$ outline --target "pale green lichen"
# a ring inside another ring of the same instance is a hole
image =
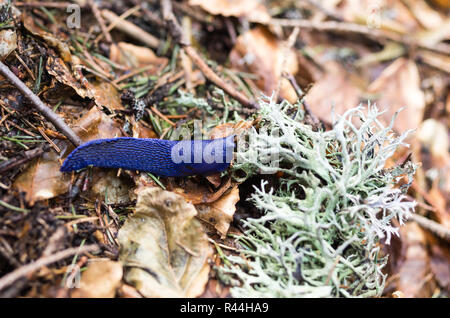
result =
[[[399,146],[403,146],[408,131],[397,137],[392,131],[393,120],[387,128],[378,120],[380,113],[376,106],[358,107],[350,110],[333,122],[333,129],[329,131],[316,131],[303,123],[303,114],[297,105],[293,106],[286,102],[279,104],[267,99],[261,102],[261,121],[258,129],[253,128],[247,138],[239,138],[249,142],[250,147],[239,147],[233,172],[244,171],[246,175],[279,173],[278,183],[275,189],[263,181],[260,187],[256,187],[250,199],[262,213],[261,218],[250,218],[242,222],[246,233],[237,239],[243,247],[241,255],[228,255],[226,265],[218,269],[219,277],[235,286],[231,290],[233,297],[309,297],[380,296],[383,290],[386,276],[382,272],[388,256],[381,256],[379,240],[384,239],[388,244],[393,234],[398,234],[398,230],[391,222],[394,217],[402,224],[414,209],[415,203],[406,200],[404,193],[394,186],[401,175],[408,175],[410,181],[416,167],[411,163],[392,169],[385,169],[385,162]]]

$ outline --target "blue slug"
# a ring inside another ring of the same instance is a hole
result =
[[[136,138],[124,137],[108,139],[99,139],[90,141],[76,148],[66,159],[61,167],[62,173],[81,169],[90,165],[105,168],[117,168],[146,171],[159,176],[180,177],[195,175],[207,175],[224,171],[229,165],[232,159],[234,147],[234,135],[223,138],[210,140],[193,140],[175,141],[145,138]]]

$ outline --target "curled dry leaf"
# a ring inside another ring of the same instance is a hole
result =
[[[87,80],[83,77],[82,84],[73,76],[71,72],[67,66],[61,58],[49,55],[47,59],[46,68],[47,72],[51,75],[54,76],[57,81],[68,86],[73,88],[80,97],[85,98],[94,98],[91,90],[91,86]]]
[[[239,36],[233,49],[230,53],[230,61],[233,67],[239,70],[257,74],[259,78],[255,83],[267,96],[271,96],[278,88],[279,84],[281,80],[280,93],[280,97],[285,99],[294,104],[297,100],[297,95],[294,88],[291,85],[288,80],[282,77],[282,71],[295,75],[298,71],[298,64],[297,57],[293,49],[287,49],[286,44],[280,41],[263,27],[257,27]]]
[[[241,121],[237,123],[227,123],[221,124],[213,128],[209,133],[209,138],[212,139],[224,138],[233,134],[238,136],[244,133],[250,128],[254,125],[254,121],[250,120],[251,121]]]
[[[24,171],[18,176],[13,185],[15,189],[26,193],[25,199],[31,205],[40,200],[49,199],[68,191],[70,183],[70,174],[63,173],[59,171],[63,159],[73,150],[73,146],[67,140],[58,140],[54,143],[61,149],[61,153],[59,154],[52,150],[44,153],[42,156],[32,161]],[[83,116],[80,120],[73,125],[73,129],[80,137],[84,141],[103,138],[109,138],[121,136],[120,126],[96,107],[93,107],[90,111]],[[101,180],[105,173],[103,170],[98,169],[99,174],[95,174]],[[115,197],[111,196],[108,202],[113,203]],[[121,186],[125,186],[126,182],[120,181]],[[121,196],[116,198],[120,201]]]
[[[225,238],[236,210],[236,203],[240,200],[238,186],[236,185],[228,192],[221,197],[216,201],[210,204],[203,204],[195,205],[199,213],[198,218],[214,226],[215,228],[221,236],[221,238]]]
[[[239,0],[189,0],[189,5],[194,6],[198,5],[199,6],[206,11],[214,15],[220,15],[228,17],[232,16],[235,17],[244,17],[253,22],[266,23],[270,21],[270,16],[266,8],[261,1],[257,0],[247,0],[243,1]]]
[[[403,0],[403,1],[417,20],[424,28],[428,29],[432,29],[439,28],[443,22],[443,18],[439,12],[433,9],[427,4],[425,0]]]
[[[71,295],[72,298],[112,298],[116,295],[116,290],[119,286],[121,282],[123,273],[122,265],[118,262],[107,260],[96,261],[89,264],[86,271],[82,274],[79,288],[74,290]]]
[[[132,130],[132,136],[135,138],[158,138],[158,136],[150,125],[143,121],[136,121],[134,117],[131,117],[127,119],[131,122]]]
[[[17,35],[15,31],[14,30],[10,30],[6,29],[8,30],[1,30],[0,33],[0,59],[4,59],[6,57],[13,51],[17,48]]]
[[[431,245],[431,269],[438,283],[445,291],[450,292],[450,266],[448,265],[450,262],[450,250],[447,246],[441,245],[437,242]]]
[[[386,123],[390,122],[394,113],[404,106],[405,108],[399,115],[394,124],[394,129],[399,132],[403,132],[409,129],[416,129],[421,122],[425,105],[425,97],[423,92],[420,88],[420,76],[415,62],[405,58],[399,58],[382,71],[379,77],[369,85],[368,90],[370,93],[378,95],[377,104],[383,109],[388,110],[384,114],[384,119]]]
[[[73,88],[80,97],[85,98],[92,98],[98,106],[105,107],[110,110],[122,110],[124,109],[118,92],[113,85],[107,82],[103,82],[91,84],[81,73],[77,73],[75,77],[61,58],[56,57],[49,55],[47,60],[46,69],[49,74],[55,77],[58,82]],[[76,69],[79,67],[79,60],[76,56],[72,58]]]
[[[127,269],[124,279],[146,297],[196,297],[202,293],[208,280],[209,268],[208,259],[211,255],[212,250],[200,223],[195,217],[197,212],[194,206],[186,202],[183,196],[154,187],[144,189],[139,193],[135,213],[128,219],[120,230],[118,236],[120,247],[120,260]]]
[[[23,14],[23,24],[26,29],[34,35],[41,38],[47,42],[51,46],[58,50],[62,58],[65,62],[72,62],[72,56],[70,52],[69,46],[58,37],[39,28],[35,23],[33,17],[29,15]]]

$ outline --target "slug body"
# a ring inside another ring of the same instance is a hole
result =
[[[61,167],[62,173],[81,169],[90,165],[105,168],[117,168],[146,171],[159,176],[180,177],[195,175],[207,175],[224,171],[229,165],[232,159],[234,147],[234,135],[223,138],[208,140],[191,140],[175,141],[145,138],[136,138],[124,137],[108,139],[99,139],[90,141],[76,148],[66,159]]]

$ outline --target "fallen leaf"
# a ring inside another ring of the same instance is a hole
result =
[[[256,81],[256,85],[262,90],[265,95],[270,96],[276,91],[281,80],[280,93],[280,97],[287,100],[292,103],[297,102],[297,95],[294,89],[286,78],[281,77],[283,70],[294,75],[298,72],[298,64],[297,57],[293,49],[287,49],[285,43],[280,41],[263,27],[256,27],[239,36],[234,47],[229,56],[231,64],[234,68],[243,71],[254,73],[260,78]]]
[[[79,288],[74,290],[71,295],[72,298],[112,298],[116,295],[116,290],[119,286],[121,282],[123,273],[122,266],[119,262],[108,260],[104,260],[100,261],[95,261],[90,263],[87,268],[82,274]]]
[[[320,78],[318,80],[307,94],[305,99],[314,114],[315,115],[325,122],[330,123],[332,119],[331,115],[332,105],[336,114],[342,114],[347,110],[354,107],[358,104],[359,98],[362,93],[358,86],[358,78],[354,75],[346,70],[342,65],[334,61],[329,61],[324,65],[326,70],[325,74]]]
[[[420,87],[420,76],[416,64],[411,60],[404,58],[399,58],[385,68],[378,78],[369,85],[368,92],[379,96],[377,99],[377,105],[383,110],[387,110],[383,116],[385,123],[390,123],[392,117],[396,111],[403,107],[406,107],[399,115],[394,124],[394,129],[398,132],[403,132],[409,129],[417,129],[422,120],[423,113],[425,106],[425,99],[424,94]]]
[[[204,10],[214,15],[220,15],[228,17],[232,16],[235,17],[244,17],[253,22],[258,22],[262,23],[269,22],[271,18],[266,7],[265,7],[261,1],[257,0],[247,0],[243,1],[239,0],[189,0],[189,5],[194,6],[198,5]]]
[[[186,202],[183,197],[172,192],[165,191],[157,187],[143,189],[139,194],[135,213],[128,219],[120,230],[118,236],[120,247],[120,260],[127,269],[124,279],[146,297],[195,297],[203,293],[206,284],[208,280],[209,268],[208,259],[211,255],[212,251],[207,238],[199,221],[195,218],[197,212],[194,206]]]
[[[55,144],[61,149],[61,153],[59,154],[52,150],[44,153],[42,156],[32,161],[24,171],[18,176],[13,184],[13,188],[26,193],[25,198],[27,202],[31,205],[40,200],[49,199],[67,192],[70,184],[70,174],[59,172],[62,161],[74,148],[72,144],[66,140],[54,140]],[[96,107],[94,107],[82,117],[82,118],[73,125],[73,129],[80,137],[84,142],[95,139],[109,138],[121,136],[120,126]],[[100,181],[106,172],[100,169],[96,169],[97,175]]]
[[[103,106],[109,109],[110,111],[115,110],[124,110],[120,97],[119,92],[115,89],[113,85],[107,82],[102,82],[97,84],[93,84],[92,89],[95,102],[99,106]]]
[[[114,168],[113,170],[105,170],[100,171],[93,176],[92,185],[88,192],[84,195],[94,201],[99,198],[104,198],[106,204],[122,204],[130,202],[129,190],[134,187],[134,183],[123,175],[121,177],[117,177],[117,172]]]
[[[183,185],[183,188],[179,187],[175,187],[171,190],[176,193],[179,194],[185,198],[185,200],[195,205],[203,203],[211,203],[217,200],[232,186],[232,182],[230,176],[224,180],[222,180],[221,185],[217,190],[211,191],[210,187],[194,182],[190,179],[186,180]]]
[[[39,37],[46,41],[50,46],[57,48],[62,58],[66,62],[71,62],[72,58],[69,47],[65,42],[61,41],[61,38],[45,31],[38,27],[35,23],[33,17],[29,15],[23,14],[23,24],[26,29],[34,35]]]
[[[196,205],[198,213],[198,218],[214,226],[223,239],[227,233],[231,223],[233,219],[233,216],[236,210],[236,203],[240,200],[238,187],[236,184],[229,192],[225,194],[216,201],[210,204],[202,204]]]
[[[128,119],[131,123],[132,129],[132,136],[135,138],[158,138],[158,136],[150,125],[146,123],[143,121],[136,121],[134,117],[134,116]]]

